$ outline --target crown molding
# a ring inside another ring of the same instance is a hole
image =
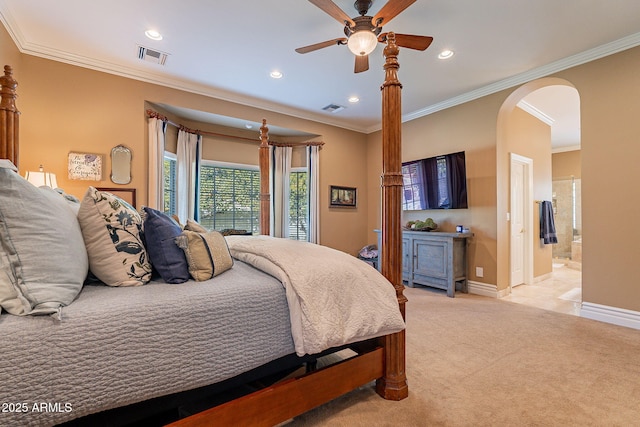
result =
[[[146,71],[128,67],[124,67],[116,64],[85,57],[32,44],[18,46],[22,53],[101,72],[183,91],[213,98],[224,101],[281,114],[301,119],[308,120],[365,134],[366,128],[358,127],[345,121],[335,120],[329,120],[323,115],[313,113],[257,98],[243,95],[215,87],[193,83],[186,80],[167,77]]]
[[[640,45],[640,32],[628,36],[583,52],[573,55],[551,63],[511,77],[443,101],[402,116],[402,121],[405,122],[412,120],[458,105],[537,79],[598,59],[635,47]],[[379,126],[374,130],[380,130]]]
[[[311,121],[361,133],[367,133],[367,128],[355,125],[345,120],[332,120],[324,115],[249,96],[244,95],[211,86],[198,84],[185,80],[168,77],[134,68],[122,66],[112,63],[74,54],[64,51],[50,48],[26,41],[18,26],[8,10],[5,0],[0,0],[0,20],[21,53],[101,72],[196,94],[255,108],[262,109],[300,119]]]
[[[381,130],[381,123],[368,127],[355,125],[345,120],[333,120],[327,116],[261,99],[235,93],[211,86],[195,84],[185,80],[170,78],[156,74],[76,55],[34,44],[27,43],[9,12],[5,0],[0,0],[0,19],[21,53],[44,58],[77,66],[171,88],[265,110],[361,133],[369,134]],[[640,45],[640,32],[571,56],[465,93],[401,116],[403,123],[504,90],[579,65]]]
[[[538,119],[547,125],[552,126],[555,120],[534,106],[524,100],[520,100],[516,106],[525,111]]]

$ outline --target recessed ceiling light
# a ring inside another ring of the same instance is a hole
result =
[[[451,58],[454,54],[454,52],[450,50],[446,49],[446,50],[441,51],[439,55],[438,56],[439,59],[447,59]]]
[[[356,96],[352,96],[347,100],[351,103],[355,103],[359,102],[360,99]]]
[[[250,129],[254,128],[253,127],[253,125],[249,123],[246,123],[245,126],[245,128]]]
[[[276,70],[275,70],[270,73],[270,76],[275,79],[279,79],[283,77],[283,75],[280,71]]]
[[[158,31],[154,30],[147,30],[146,32],[145,30],[145,35],[149,38],[153,40],[157,40],[158,41],[163,39],[163,37]]]

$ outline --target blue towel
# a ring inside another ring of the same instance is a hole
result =
[[[543,239],[543,244],[554,244],[558,243],[555,226],[554,219],[552,204],[550,201],[542,201],[540,205],[540,238]]]

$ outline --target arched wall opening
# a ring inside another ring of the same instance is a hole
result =
[[[525,205],[529,212],[532,227],[528,228],[530,249],[527,258],[528,265],[525,283],[532,281],[536,277],[541,277],[552,272],[552,250],[550,245],[541,245],[539,237],[539,217],[537,201],[552,199],[551,174],[551,135],[550,126],[532,117],[526,118],[528,114],[516,108],[518,103],[528,95],[542,88],[553,86],[567,86],[575,89],[574,85],[565,79],[550,77],[529,82],[514,90],[503,103],[498,112],[496,149],[497,203],[496,217],[497,221],[497,286],[498,296],[509,295],[512,278],[511,273],[511,236],[510,217],[511,213],[510,180],[511,155],[515,154],[532,158],[532,175],[533,183],[530,198]],[[528,121],[532,130],[525,132],[514,131],[514,120]]]

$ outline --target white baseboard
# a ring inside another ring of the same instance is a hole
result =
[[[499,292],[496,285],[472,281],[468,281],[468,289],[469,293],[479,295],[495,298],[501,298],[509,294],[510,292],[508,288],[500,291]]]
[[[586,318],[603,322],[640,330],[640,312],[592,303],[586,302],[582,302],[579,316]],[[469,293],[479,295],[495,298],[501,298],[510,294],[510,289],[508,288],[498,291],[496,285],[472,281],[468,281],[468,289]]]
[[[582,317],[631,328],[636,329],[640,329],[640,312],[614,307],[587,302],[583,302],[580,311],[580,316]]]

